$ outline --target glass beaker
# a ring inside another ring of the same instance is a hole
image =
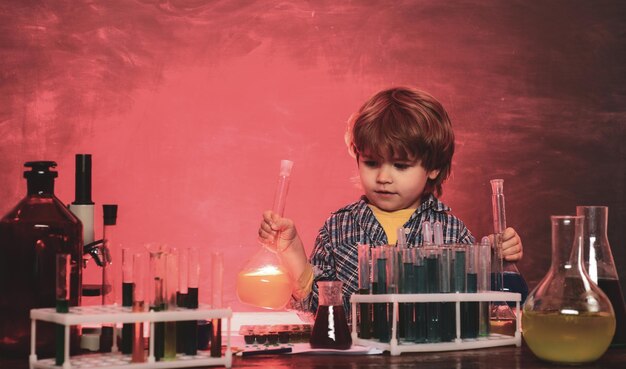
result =
[[[615,316],[608,298],[597,285],[593,283],[585,269],[583,254],[583,216],[552,216],[552,260],[550,270],[538,285],[529,295],[523,307],[523,336],[530,349],[539,358],[548,361],[569,364],[579,364],[593,361],[599,358],[609,346],[615,330]]]
[[[313,328],[310,339],[310,344],[312,348],[320,348],[346,350],[351,347],[352,341],[343,304],[342,291],[343,283],[340,281],[318,281],[319,300],[319,304]]]
[[[608,207],[604,206],[576,206],[577,215],[585,217],[584,238],[584,247],[585,267],[590,277],[602,290],[610,300],[616,316],[616,329],[611,346],[614,347],[622,347],[626,346],[626,310],[623,295],[607,235],[608,211]]]
[[[282,309],[290,300],[293,288],[291,280],[288,273],[282,265],[276,253],[281,251],[277,249],[277,244],[264,245],[247,263],[237,277],[236,290],[239,300],[244,303],[268,309]],[[276,192],[274,197],[273,212],[281,217],[283,216],[293,162],[282,159]],[[280,239],[280,234],[277,234],[276,240]]]

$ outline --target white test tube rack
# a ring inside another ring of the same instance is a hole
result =
[[[178,368],[204,366],[224,366],[231,369],[232,363],[232,355],[230,335],[232,312],[230,308],[222,309],[211,309],[206,305],[201,304],[198,309],[189,309],[179,308],[163,311],[132,312],[132,308],[115,305],[103,305],[76,307],[70,307],[69,313],[57,313],[55,308],[46,308],[34,309],[30,310],[31,324],[31,353],[29,357],[30,369],[51,369],[92,368],[125,369],[170,368]],[[148,356],[145,362],[137,363],[132,362],[132,355],[118,352],[90,354],[70,356],[69,349],[70,326],[83,324],[148,322],[150,326],[150,332],[154,332],[154,322],[168,322],[198,320],[227,319],[226,340],[226,351],[219,357],[210,357],[210,351],[198,350],[197,355],[177,354],[176,359],[156,361],[154,355],[154,335],[150,334]],[[37,360],[36,350],[36,324],[38,320],[64,325],[65,329],[64,337],[65,343],[64,362],[62,366],[55,365],[55,358]]]
[[[508,292],[482,292],[478,293],[442,293],[420,294],[352,294],[351,299],[351,307],[353,320],[352,329],[352,338],[353,344],[377,348],[382,350],[389,351],[392,356],[397,356],[404,352],[430,352],[464,350],[511,345],[520,347],[522,342],[520,308],[521,294]],[[425,303],[427,302],[455,302],[456,328],[456,338],[449,342],[423,343],[404,342],[397,339],[397,335],[399,311],[399,303]],[[516,318],[515,331],[513,336],[492,333],[488,336],[469,339],[461,339],[461,302],[516,302],[515,314]],[[357,307],[359,303],[393,303],[390,342],[381,342],[377,339],[366,339],[358,337],[357,326]]]

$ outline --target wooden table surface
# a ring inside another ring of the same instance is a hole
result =
[[[512,346],[473,350],[431,353],[405,353],[399,356],[381,355],[316,355],[304,354],[292,355],[258,356],[247,358],[233,357],[233,368],[249,368],[270,369],[293,368],[304,369],[308,368],[323,369],[329,368],[336,369],[410,368],[429,369],[476,369],[480,368],[507,369],[559,369],[563,368],[572,369],[626,369],[626,348],[618,349],[609,349],[599,360],[594,363],[578,366],[557,365],[544,362],[537,359],[524,344],[520,349]],[[0,359],[0,369],[28,369],[28,359],[12,359],[4,357]]]

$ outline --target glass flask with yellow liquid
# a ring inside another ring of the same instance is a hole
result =
[[[604,354],[611,342],[615,329],[616,322],[613,309],[608,298],[589,276],[584,266],[583,240],[584,216],[552,216],[552,260],[550,269],[539,285],[532,290],[523,307],[522,323],[524,339],[533,353],[541,359],[551,362],[569,364],[580,364],[594,361]]]
[[[237,296],[241,302],[263,308],[270,309],[283,309],[291,298],[293,286],[287,271],[281,264],[275,252],[280,252],[275,245],[264,245],[251,259],[238,274],[236,284]],[[280,170],[278,183],[274,199],[273,212],[282,217],[284,212],[290,176],[293,162],[288,160],[282,160]],[[275,239],[281,238],[279,233]]]

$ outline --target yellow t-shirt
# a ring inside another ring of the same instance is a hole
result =
[[[382,210],[371,204],[367,205],[372,211],[376,218],[382,226],[387,236],[388,244],[395,245],[397,241],[397,230],[404,225],[415,211],[415,209],[405,209],[389,212]]]
[[[404,225],[415,211],[415,209],[405,209],[389,212],[380,209],[373,205],[369,204],[369,206],[376,218],[382,226],[387,236],[388,244],[395,245],[397,241],[397,229]],[[296,282],[296,287],[293,294],[296,299],[301,299],[307,296],[311,291],[314,278],[313,268],[311,264],[307,264],[306,268]]]

